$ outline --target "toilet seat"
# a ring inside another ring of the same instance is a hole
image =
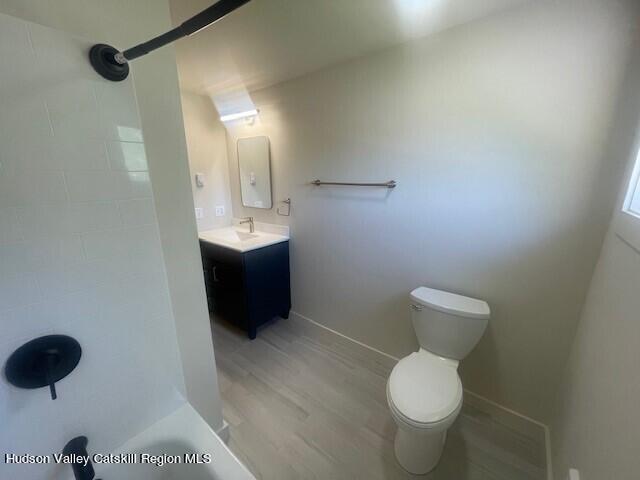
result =
[[[458,362],[440,357],[422,349],[400,360],[392,371],[387,384],[387,394],[390,407],[393,414],[399,421],[413,428],[422,429],[447,428],[455,419],[461,408],[463,395],[462,385],[457,372]]]

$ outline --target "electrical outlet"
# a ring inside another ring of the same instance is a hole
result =
[[[204,217],[204,209],[202,208],[195,208],[195,213],[196,219],[203,219]]]
[[[215,209],[215,216],[217,217],[221,217],[225,215],[225,207],[223,206],[216,206]]]

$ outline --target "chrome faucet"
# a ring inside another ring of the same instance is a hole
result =
[[[249,231],[250,233],[254,233],[255,232],[255,228],[254,221],[253,217],[247,217],[238,223],[240,224],[240,225],[248,223],[249,225]]]

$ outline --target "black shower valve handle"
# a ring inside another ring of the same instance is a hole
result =
[[[55,381],[53,376],[53,372],[58,359],[56,355],[48,352],[45,356],[45,371],[46,381],[49,386],[52,401],[57,399],[57,394],[55,385]]]
[[[79,362],[82,354],[81,345],[74,338],[64,335],[47,335],[33,340],[23,345],[11,354],[5,365],[4,372],[9,383],[19,388],[32,389],[48,387],[53,401],[57,399],[56,383],[66,377],[75,369]]]

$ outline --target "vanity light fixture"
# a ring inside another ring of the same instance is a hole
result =
[[[224,115],[220,117],[220,121],[224,123],[224,122],[228,122],[243,119],[255,119],[259,112],[257,109],[255,109],[246,111],[232,114]]]

